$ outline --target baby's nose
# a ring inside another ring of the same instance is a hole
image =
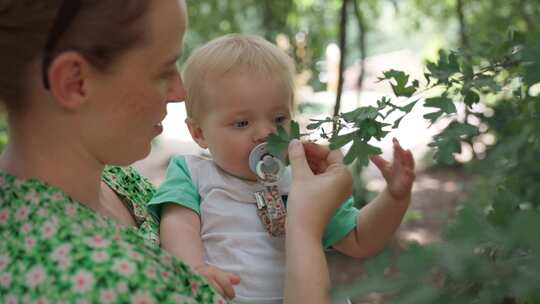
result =
[[[266,125],[262,126],[259,126],[256,131],[254,135],[254,142],[256,143],[260,143],[265,142],[270,134],[275,133],[276,129],[274,125]]]

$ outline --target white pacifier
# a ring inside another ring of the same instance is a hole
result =
[[[280,179],[283,174],[285,167],[285,155],[274,155],[267,151],[267,143],[261,143],[253,148],[249,155],[249,167],[257,176],[262,182],[269,185],[277,183]]]

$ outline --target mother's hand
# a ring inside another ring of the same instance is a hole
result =
[[[302,144],[299,140],[292,140],[289,147],[289,158],[291,165],[293,178],[289,198],[287,222],[288,229],[293,227],[300,228],[317,237],[322,237],[324,229],[329,220],[336,210],[346,198],[350,196],[352,191],[352,177],[350,172],[343,162],[343,156],[339,150],[332,151],[327,147],[311,143]]]

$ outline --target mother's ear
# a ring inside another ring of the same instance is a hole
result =
[[[87,94],[86,89],[86,78],[91,68],[90,63],[79,53],[75,51],[67,51],[57,55],[51,63],[47,72],[50,85],[50,90],[58,105],[66,109],[71,110],[77,108],[86,101]]]

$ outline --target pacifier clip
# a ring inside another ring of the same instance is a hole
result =
[[[250,154],[249,161],[250,167],[256,174],[258,178],[258,182],[264,187],[263,190],[257,191],[254,194],[256,202],[258,215],[263,225],[269,234],[274,237],[283,237],[285,233],[286,207],[278,187],[278,183],[282,176],[284,169],[284,161],[266,151],[266,143],[262,143],[255,147]]]

